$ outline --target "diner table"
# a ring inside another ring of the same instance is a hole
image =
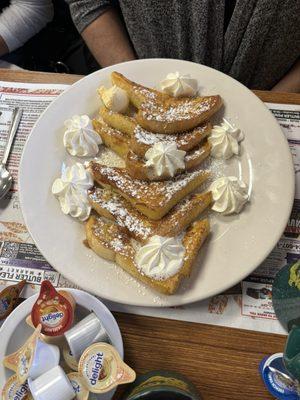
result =
[[[258,366],[264,356],[283,351],[286,338],[285,336],[231,328],[151,317],[115,312],[114,315],[120,327],[124,342],[125,356],[125,361],[139,374],[156,369],[174,370],[185,375],[196,385],[204,400],[228,399],[232,400],[253,399],[261,400],[272,399],[265,388],[259,375]],[[79,80],[82,76],[62,74],[6,70],[0,70],[0,79],[4,81],[71,84]],[[256,95],[262,100],[267,102],[300,104],[300,94],[279,93],[263,91],[255,91]],[[113,399],[121,399],[124,388],[119,387]]]

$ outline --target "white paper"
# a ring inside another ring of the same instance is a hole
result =
[[[35,84],[4,82],[0,82],[0,124],[0,157],[2,157],[12,113],[12,109],[17,106],[23,108],[23,113],[19,128],[9,157],[8,168],[12,173],[14,178],[13,189],[0,204],[0,288],[14,282],[26,279],[28,283],[23,291],[25,298],[39,290],[39,284],[45,279],[50,280],[55,286],[74,287],[77,286],[69,282],[51,267],[38,250],[31,238],[24,223],[19,203],[18,188],[18,169],[24,144],[35,122],[47,106],[61,93],[69,86],[65,85]]]

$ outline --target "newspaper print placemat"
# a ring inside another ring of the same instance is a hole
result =
[[[106,302],[111,310],[194,322],[211,324],[276,333],[285,333],[276,319],[272,306],[272,281],[277,271],[287,263],[300,257],[300,105],[291,105],[266,103],[279,122],[288,140],[293,156],[297,181],[294,205],[288,224],[281,239],[267,259],[249,276],[245,279],[233,294],[221,294],[200,302],[185,306],[169,308],[149,308],[129,306]],[[64,85],[32,84],[0,82],[0,157],[3,150],[13,107],[20,106],[24,112],[9,161],[9,168],[15,179],[13,189],[8,195],[6,199],[0,203],[0,289],[14,282],[26,279],[28,283],[23,296],[28,297],[37,291],[42,280],[48,279],[57,287],[77,287],[52,268],[39,252],[28,233],[22,217],[19,203],[17,181],[18,168],[25,141],[35,122],[44,109],[68,86]]]

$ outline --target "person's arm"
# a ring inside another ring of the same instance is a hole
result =
[[[20,47],[28,40],[42,29],[46,24],[52,20],[54,12],[52,0],[11,0],[10,5],[6,8],[3,11],[0,15],[0,56],[12,51]]]
[[[0,38],[0,58],[3,55],[7,54],[9,51],[8,47],[5,41],[2,37],[1,35]]]
[[[82,36],[98,63],[103,67],[109,66],[118,63],[135,59],[136,57],[128,39],[127,34],[121,22],[115,9],[111,8],[94,21],[82,32]]]
[[[300,59],[298,59],[298,60],[293,66],[287,74],[272,88],[272,91],[283,92],[289,92],[300,93]]]
[[[80,33],[94,56],[100,65],[104,67],[121,62],[135,59],[135,55],[124,27],[119,17],[117,10],[113,7],[114,3],[112,0],[66,0],[69,4],[72,17],[74,23]]]

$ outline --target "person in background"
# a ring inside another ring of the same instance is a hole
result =
[[[99,64],[103,67],[137,58],[149,58],[164,57],[188,60],[207,65],[226,73],[252,89],[267,89],[300,92],[300,0],[191,0],[187,1],[177,0],[119,0],[119,4],[112,0],[66,0],[69,4],[73,21]]]
[[[53,7],[52,0],[14,0],[8,1],[2,0],[0,6],[0,66],[8,65],[10,64],[1,64],[1,60],[3,56],[13,52],[20,47],[43,28],[46,24],[52,20],[53,16]],[[15,60],[12,54],[11,57],[5,57],[7,61]]]

